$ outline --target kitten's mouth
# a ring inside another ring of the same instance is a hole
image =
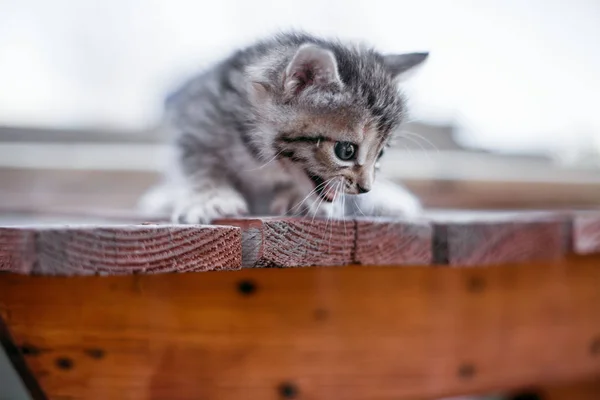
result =
[[[317,175],[307,172],[308,177],[309,177],[315,186],[315,190],[319,197],[320,197],[325,201],[330,203],[334,201],[336,193],[335,192],[329,183],[325,185],[325,180],[321,177]]]

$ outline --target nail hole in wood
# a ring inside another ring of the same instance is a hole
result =
[[[255,283],[249,280],[243,280],[238,283],[238,289],[241,294],[247,296],[251,295],[256,292],[256,287]]]
[[[464,379],[468,379],[472,378],[475,374],[476,372],[475,367],[471,364],[464,364],[459,367],[458,372],[459,377]]]
[[[67,357],[61,357],[56,359],[55,363],[56,365],[59,369],[68,370],[72,369],[74,365],[73,360]]]
[[[479,293],[485,290],[486,284],[485,280],[482,278],[478,276],[473,276],[468,279],[467,286],[468,290],[473,293]]]
[[[296,386],[292,383],[288,382],[283,382],[285,383],[280,384],[278,390],[281,397],[285,399],[291,399],[296,398],[298,394],[298,390]]]
[[[25,356],[37,356],[41,353],[41,349],[33,345],[27,344],[25,344],[20,347],[20,352]]]
[[[85,354],[86,354],[90,357],[96,359],[101,359],[105,356],[105,352],[103,349],[95,348],[85,349]]]
[[[329,314],[328,310],[321,308],[314,310],[314,318],[319,321],[323,321],[329,318]]]

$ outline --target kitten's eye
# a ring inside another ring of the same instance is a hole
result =
[[[344,161],[348,161],[354,158],[356,151],[356,146],[349,142],[336,142],[334,148],[335,153],[338,158]]]

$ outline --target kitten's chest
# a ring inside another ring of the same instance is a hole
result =
[[[244,184],[244,194],[249,204],[253,214],[269,215],[271,203],[275,195],[277,189],[281,187],[294,187],[300,193],[310,191],[310,182],[303,172],[292,165],[286,165],[275,161],[261,166],[259,165],[254,169],[242,172],[242,177]]]

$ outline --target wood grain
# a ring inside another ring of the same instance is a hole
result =
[[[35,253],[34,232],[30,230],[17,229],[11,228],[0,228],[0,271],[7,271],[21,273],[29,273],[34,265],[35,259]]]
[[[565,256],[568,251],[568,239],[570,235],[568,220],[560,214],[555,215],[536,213],[517,213],[513,215],[500,214],[462,214],[455,217],[450,216],[446,218],[434,218],[434,259],[436,263],[465,266],[510,263],[547,260],[556,260]]]
[[[151,225],[125,225],[121,226],[96,226],[23,228],[0,228],[0,237],[10,244],[2,252],[1,265],[6,265],[14,272],[29,272],[35,274],[68,275],[155,273],[201,271],[228,269],[237,269],[241,267],[241,231],[237,228],[229,227]]]
[[[236,226],[242,228],[243,242],[243,263],[245,267],[287,267],[347,265],[353,263],[353,258],[355,235],[355,225],[353,221],[336,221],[307,218],[274,218],[265,218],[221,219],[212,222],[215,224]]]
[[[329,268],[251,269],[224,273],[61,278],[7,274],[0,276],[0,311],[45,391],[52,399],[276,399],[286,398],[367,400],[435,398],[460,394],[543,386],[600,374],[600,277],[599,258],[590,257],[527,265],[479,268],[363,267]]]
[[[432,246],[433,230],[431,225],[426,222],[407,221],[383,218],[358,218],[356,224],[355,263],[365,265],[394,265],[411,264],[416,265],[423,264],[428,265],[432,263]]]
[[[586,213],[575,213],[573,216],[573,250],[579,254],[583,254],[600,253],[600,213],[597,212],[593,213],[590,212]]]

